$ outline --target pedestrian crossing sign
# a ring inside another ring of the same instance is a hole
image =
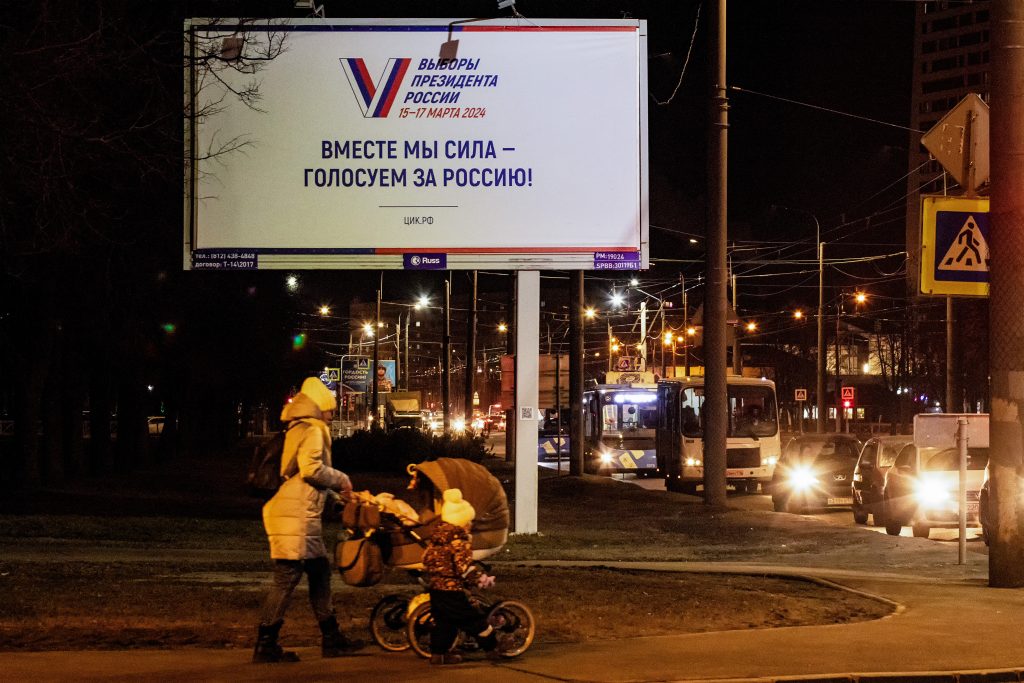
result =
[[[989,245],[989,199],[942,196],[922,196],[922,224],[920,289],[922,294],[941,296],[988,296],[990,256]]]

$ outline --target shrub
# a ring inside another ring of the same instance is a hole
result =
[[[335,467],[347,472],[404,472],[409,464],[446,457],[467,459],[479,463],[488,452],[484,436],[471,434],[447,434],[434,436],[412,428],[402,428],[388,432],[380,431],[357,431],[352,436],[333,440],[332,459]]]

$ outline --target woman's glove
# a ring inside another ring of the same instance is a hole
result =
[[[477,579],[477,587],[481,589],[487,589],[493,587],[495,583],[495,577],[491,575],[481,573]]]

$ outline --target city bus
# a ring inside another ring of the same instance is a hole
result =
[[[756,492],[759,484],[766,485],[770,482],[781,451],[777,402],[774,382],[766,379],[729,376],[727,380],[728,412],[726,471],[727,483],[734,486],[737,491]],[[665,478],[667,490],[695,494],[704,477],[703,457],[704,391],[704,377],[690,377],[660,381],[657,391],[658,422],[656,432],[656,454],[658,471]]]
[[[657,385],[652,383],[631,383],[627,384],[604,384],[585,390],[583,395],[585,448],[584,453],[586,472],[599,474],[632,473],[642,476],[657,474],[657,463],[655,452],[655,430],[657,423]]]

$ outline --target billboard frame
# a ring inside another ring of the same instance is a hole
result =
[[[648,99],[647,86],[647,21],[637,19],[558,19],[529,21],[527,27],[514,17],[472,22],[486,30],[518,31],[549,28],[582,32],[610,27],[634,31],[636,43],[636,99],[637,127],[629,132],[637,138],[637,209],[638,231],[635,244],[610,244],[603,247],[593,245],[556,247],[524,244],[502,247],[448,245],[410,249],[341,244],[321,247],[253,247],[234,245],[221,248],[199,248],[202,231],[197,188],[200,181],[196,170],[197,142],[201,137],[195,114],[196,101],[195,62],[196,33],[208,29],[217,32],[227,32],[242,25],[238,19],[189,19],[185,21],[185,53],[191,57],[185,79],[185,176],[183,265],[185,269],[252,270],[276,269],[469,270],[485,269],[508,270],[642,270],[650,267],[649,240],[650,223]],[[395,27],[410,26],[451,31],[458,37],[462,20],[409,18],[402,19],[268,19],[263,30],[310,32],[340,30],[344,27]],[[245,25],[244,30],[252,30],[254,25]]]

